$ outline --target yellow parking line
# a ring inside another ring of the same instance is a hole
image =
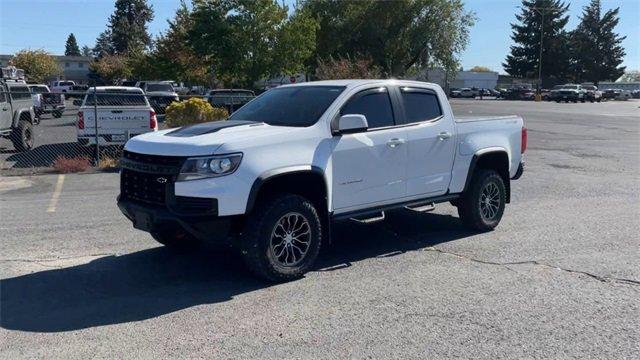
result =
[[[47,212],[55,212],[57,203],[61,192],[64,181],[65,176],[64,174],[60,174],[57,179],[56,185],[48,207]]]

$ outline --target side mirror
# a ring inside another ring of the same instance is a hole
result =
[[[74,99],[73,101],[73,105],[76,106],[82,106],[83,100],[81,99]]]
[[[361,114],[348,114],[341,116],[338,120],[337,129],[334,131],[340,134],[346,134],[360,132],[368,130],[368,124],[367,120],[365,116]]]

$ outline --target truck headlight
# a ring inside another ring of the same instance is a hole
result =
[[[242,158],[242,153],[237,153],[235,154],[219,155],[213,156],[188,158],[183,165],[176,181],[184,181],[223,176],[233,173],[238,167]]]

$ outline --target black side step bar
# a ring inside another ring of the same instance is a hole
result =
[[[447,194],[442,196],[420,199],[416,199],[409,201],[374,207],[333,215],[332,219],[337,220],[341,220],[355,218],[370,218],[387,210],[391,210],[401,208],[407,208],[410,210],[422,212],[431,211],[428,209],[421,211],[417,210],[426,206],[458,199],[461,195],[457,194]]]

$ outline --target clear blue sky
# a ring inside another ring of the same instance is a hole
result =
[[[80,46],[85,45],[92,47],[98,34],[106,28],[107,19],[113,11],[113,1],[105,0],[0,0],[0,54],[11,54],[21,49],[28,48],[34,49],[42,48],[54,54],[63,54],[66,39],[70,31],[74,33]],[[502,72],[501,64],[509,50],[511,29],[509,23],[515,21],[514,15],[521,0],[465,0],[467,8],[475,12],[478,18],[476,25],[471,30],[470,44],[462,56],[462,64],[464,68],[480,65]],[[621,34],[628,36],[624,43],[627,54],[624,65],[631,69],[640,69],[640,0],[602,0],[604,9],[620,7],[620,22],[616,30]],[[151,33],[156,36],[167,28],[166,20],[172,17],[179,4],[179,0],[150,0],[155,12],[155,18],[149,27]],[[571,0],[569,30],[577,25],[578,17],[589,0]],[[294,0],[286,0],[289,4]]]

